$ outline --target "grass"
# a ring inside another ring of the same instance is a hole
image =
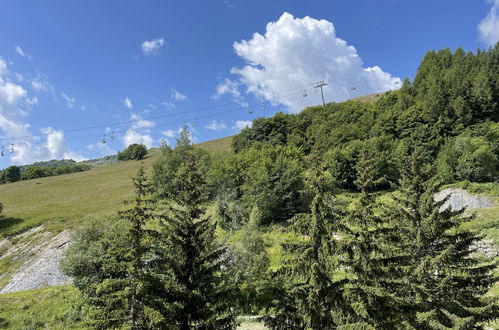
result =
[[[133,193],[131,177],[135,175],[138,169],[142,164],[149,172],[152,165],[159,157],[160,153],[158,149],[152,149],[143,161],[128,161],[99,166],[88,171],[24,181],[8,184],[0,185],[0,200],[4,206],[3,218],[0,218],[0,238],[16,234],[41,224],[46,224],[47,230],[60,231],[77,226],[86,216],[102,217],[114,215],[122,208],[122,200],[133,198]],[[202,148],[210,152],[218,152],[230,149],[231,137],[219,139],[198,144],[197,147]]]
[[[0,328],[7,329],[85,329],[79,317],[80,312],[78,306],[78,301],[79,295],[78,290],[70,286],[62,286],[0,295]]]

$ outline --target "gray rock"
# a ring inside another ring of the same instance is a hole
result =
[[[452,210],[460,210],[466,207],[468,211],[469,210],[492,207],[494,206],[494,202],[486,196],[480,195],[473,195],[462,189],[458,188],[447,188],[435,194],[434,198],[436,201],[440,201],[450,195],[449,199],[442,206],[441,211],[447,208],[450,206]]]
[[[7,285],[0,290],[0,293],[7,293],[53,286],[64,285],[70,283],[70,279],[61,273],[59,269],[59,264],[63,256],[65,250],[69,244],[69,231],[64,231],[54,237],[34,243],[37,245],[32,250],[33,256],[27,258],[23,265],[13,273]]]

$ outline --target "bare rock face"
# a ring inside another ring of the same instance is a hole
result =
[[[489,198],[485,196],[479,195],[473,195],[462,189],[458,188],[447,188],[435,194],[434,198],[436,201],[440,201],[450,195],[449,199],[446,202],[442,207],[442,211],[450,206],[452,210],[456,211],[465,208],[468,210],[478,209],[492,207],[494,206],[494,202]]]
[[[25,263],[11,275],[8,284],[0,290],[0,293],[6,293],[41,288],[51,286],[64,285],[69,283],[70,279],[61,273],[59,269],[59,264],[69,243],[69,231],[64,231],[55,236],[51,237],[50,233],[44,232],[35,235],[32,244],[28,242],[19,246],[14,246],[1,257],[9,255],[24,259]]]

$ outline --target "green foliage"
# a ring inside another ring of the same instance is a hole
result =
[[[332,175],[337,186],[350,189],[356,189],[357,170],[360,166],[359,161],[361,153],[362,154],[372,160],[373,165],[369,174],[377,183],[375,189],[389,188],[397,182],[398,178],[398,172],[395,155],[394,144],[392,140],[386,136],[381,137],[377,137],[362,141],[356,140],[350,142],[343,146],[332,148],[324,155],[324,163],[326,167]]]
[[[251,212],[249,222],[242,228],[240,233],[241,237],[240,243],[231,249],[232,257],[230,264],[231,269],[228,275],[228,280],[233,282],[232,285],[236,287],[235,298],[235,302],[242,314],[258,314],[268,308],[271,302],[273,297],[271,293],[273,288],[273,282],[270,278],[269,266],[270,264],[269,256],[265,248],[265,243],[259,228],[262,215],[258,208],[255,206]]]
[[[499,94],[499,45],[492,49],[467,54],[460,48],[453,53],[448,49],[437,52],[429,51],[421,63],[414,81],[405,80],[400,90],[386,93],[374,103],[348,101],[340,104],[329,104],[325,107],[310,107],[295,115],[278,114],[271,118],[259,118],[253,122],[253,128],[247,128],[234,138],[232,148],[237,153],[262,144],[274,146],[299,146],[304,154],[323,157],[340,187],[354,188],[356,161],[361,150],[372,151],[372,157],[378,157],[378,169],[374,170],[383,181],[376,189],[385,189],[398,180],[397,166],[399,161],[417,148],[423,150],[427,162],[434,162],[439,154],[440,172],[448,181],[465,179],[483,182],[497,179],[498,140],[497,123],[499,116],[498,102]],[[476,131],[453,139],[470,126],[476,127]]]
[[[306,197],[302,192],[304,187],[303,180],[303,173],[305,169],[301,152],[299,148],[278,146],[274,147],[264,145],[259,148],[253,147],[236,154],[231,154],[214,162],[208,174],[208,181],[218,200],[218,214],[222,220],[222,225],[227,226],[234,225],[239,226],[247,221],[249,213],[253,206],[257,206],[262,214],[262,224],[268,224],[274,222],[284,221],[290,218],[295,214],[306,208]]]
[[[227,299],[229,291],[225,288],[223,283],[225,251],[213,238],[215,233],[215,225],[209,217],[205,215],[206,211],[201,205],[206,199],[203,178],[197,167],[197,160],[194,154],[187,150],[174,178],[174,187],[178,187],[176,195],[171,195],[166,212],[161,219],[164,247],[162,256],[169,274],[166,289],[170,296],[172,309],[170,327],[184,330],[196,328],[207,329],[235,329],[235,317],[231,310]],[[186,147],[180,144],[177,148]]]
[[[11,166],[0,172],[0,184],[14,182],[21,180],[27,180],[44,177],[84,171],[89,170],[92,166],[82,163],[77,163],[73,160],[53,160],[49,161],[37,162],[31,165]]]
[[[127,326],[133,329],[145,329],[165,326],[165,320],[168,315],[168,309],[165,304],[167,297],[160,280],[157,266],[154,242],[157,232],[147,228],[154,216],[150,207],[153,202],[145,198],[149,192],[149,185],[146,180],[143,167],[133,180],[136,194],[135,199],[127,203],[133,205],[130,209],[120,212],[121,222],[119,227],[113,226],[111,230],[91,225],[77,232],[75,239],[75,245],[68,250],[66,258],[62,265],[62,270],[75,279],[75,284],[84,295],[86,301],[94,307],[94,312],[92,325],[101,328],[116,328]]]
[[[194,155],[200,171],[203,175],[207,172],[210,165],[210,155],[204,149],[196,148],[191,144],[189,131],[184,127],[180,134],[180,136],[177,140],[176,147],[173,149],[166,145],[161,147],[161,157],[153,165],[153,175],[152,179],[154,187],[155,193],[159,198],[166,199],[174,198],[181,190],[181,182],[175,179],[180,168],[185,162],[188,155]],[[207,190],[203,193],[208,194]]]
[[[477,182],[483,182],[494,181],[499,178],[499,149],[497,142],[499,139],[499,123],[494,123],[488,122],[472,128],[464,132],[453,139],[449,139],[445,146],[442,149],[437,160],[437,168],[440,176],[445,182],[452,183],[450,182],[465,180]]]
[[[131,160],[140,160],[144,158],[147,153],[147,149],[145,145],[141,144],[131,144],[122,151],[118,153],[117,159],[122,161]]]
[[[492,273],[497,265],[489,259],[472,255],[474,249],[470,247],[479,237],[475,232],[459,229],[473,221],[473,216],[464,216],[462,211],[454,211],[448,208],[443,211],[442,207],[446,199],[435,203],[433,196],[439,190],[439,186],[433,175],[432,169],[423,165],[420,153],[414,153],[403,172],[401,196],[395,198],[397,204],[392,210],[392,217],[406,230],[403,236],[405,243],[404,248],[411,257],[410,264],[405,273],[407,284],[405,292],[408,309],[403,315],[413,327],[435,329],[448,328],[467,329],[491,320],[497,316],[498,307],[493,301],[483,296],[497,280]]]
[[[2,171],[0,171],[0,183],[9,183],[16,182],[20,180],[21,180],[21,168],[18,166],[12,165]]]
[[[341,306],[343,302],[340,291],[341,281],[334,281],[335,270],[334,263],[337,241],[333,234],[339,229],[338,215],[335,209],[333,197],[330,193],[330,179],[324,171],[314,168],[309,178],[310,188],[314,195],[310,208],[311,214],[303,215],[295,218],[291,229],[301,234],[304,238],[283,246],[293,257],[286,260],[279,273],[287,279],[276,306],[276,315],[268,320],[269,326],[273,329],[327,329],[336,327],[338,323],[338,316],[342,314]]]

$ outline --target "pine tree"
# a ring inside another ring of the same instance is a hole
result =
[[[344,219],[344,226],[340,227],[339,250],[347,252],[342,257],[341,264],[346,273],[346,282],[342,288],[345,303],[343,307],[344,311],[344,317],[341,324],[342,328],[353,329],[397,329],[406,328],[401,317],[403,311],[403,301],[397,295],[404,289],[403,268],[409,258],[399,246],[398,238],[399,231],[396,225],[383,216],[382,207],[376,201],[375,187],[380,184],[373,173],[376,167],[375,160],[364,153],[358,163],[356,183],[360,191],[360,197]]]
[[[162,219],[165,246],[163,258],[169,271],[169,282],[167,286],[174,307],[171,328],[183,330],[194,329],[235,329],[235,318],[227,301],[228,294],[222,285],[222,275],[224,267],[225,249],[217,245],[215,235],[215,226],[210,217],[205,215],[206,210],[201,204],[207,200],[203,192],[205,184],[197,168],[195,155],[186,151],[185,161],[177,171],[174,185],[179,188],[177,194],[169,201],[168,212]]]
[[[338,217],[334,208],[334,202],[328,177],[316,164],[309,179],[311,192],[314,196],[311,206],[311,214],[297,217],[292,229],[304,238],[300,241],[290,243],[283,246],[293,257],[286,261],[281,272],[287,282],[281,295],[275,316],[268,319],[268,325],[273,329],[332,329],[338,324],[338,320],[342,318],[341,313],[342,299],[340,289],[343,280],[332,279],[337,269],[334,262],[335,242],[334,232],[338,225]]]
[[[154,258],[153,243],[156,236],[155,232],[147,228],[148,223],[152,220],[154,216],[150,207],[153,201],[145,199],[150,189],[142,166],[133,180],[135,191],[135,199],[124,203],[133,206],[129,210],[120,212],[120,216],[128,223],[127,228],[109,249],[104,261],[102,270],[106,275],[103,281],[96,285],[96,297],[91,298],[92,304],[96,306],[97,314],[93,323],[97,328],[115,328],[124,327],[132,329],[148,329],[154,326],[159,327],[163,318],[159,317],[164,309],[162,301],[166,298],[157,296],[162,293],[161,286],[156,286],[159,282],[149,264]]]
[[[472,232],[460,229],[460,225],[473,220],[473,216],[463,214],[464,210],[454,211],[449,208],[443,209],[447,198],[436,203],[433,196],[440,188],[431,168],[422,166],[421,153],[416,151],[410,158],[409,163],[403,171],[401,186],[401,197],[394,197],[398,205],[393,216],[407,229],[405,237],[408,255],[412,256],[407,273],[408,284],[405,295],[406,303],[412,307],[404,314],[408,321],[414,328],[437,329],[449,328],[461,329],[481,328],[480,324],[497,316],[498,309],[494,302],[484,300],[483,296],[495,281],[491,272],[497,265],[490,260],[474,257],[472,245],[479,237]]]

